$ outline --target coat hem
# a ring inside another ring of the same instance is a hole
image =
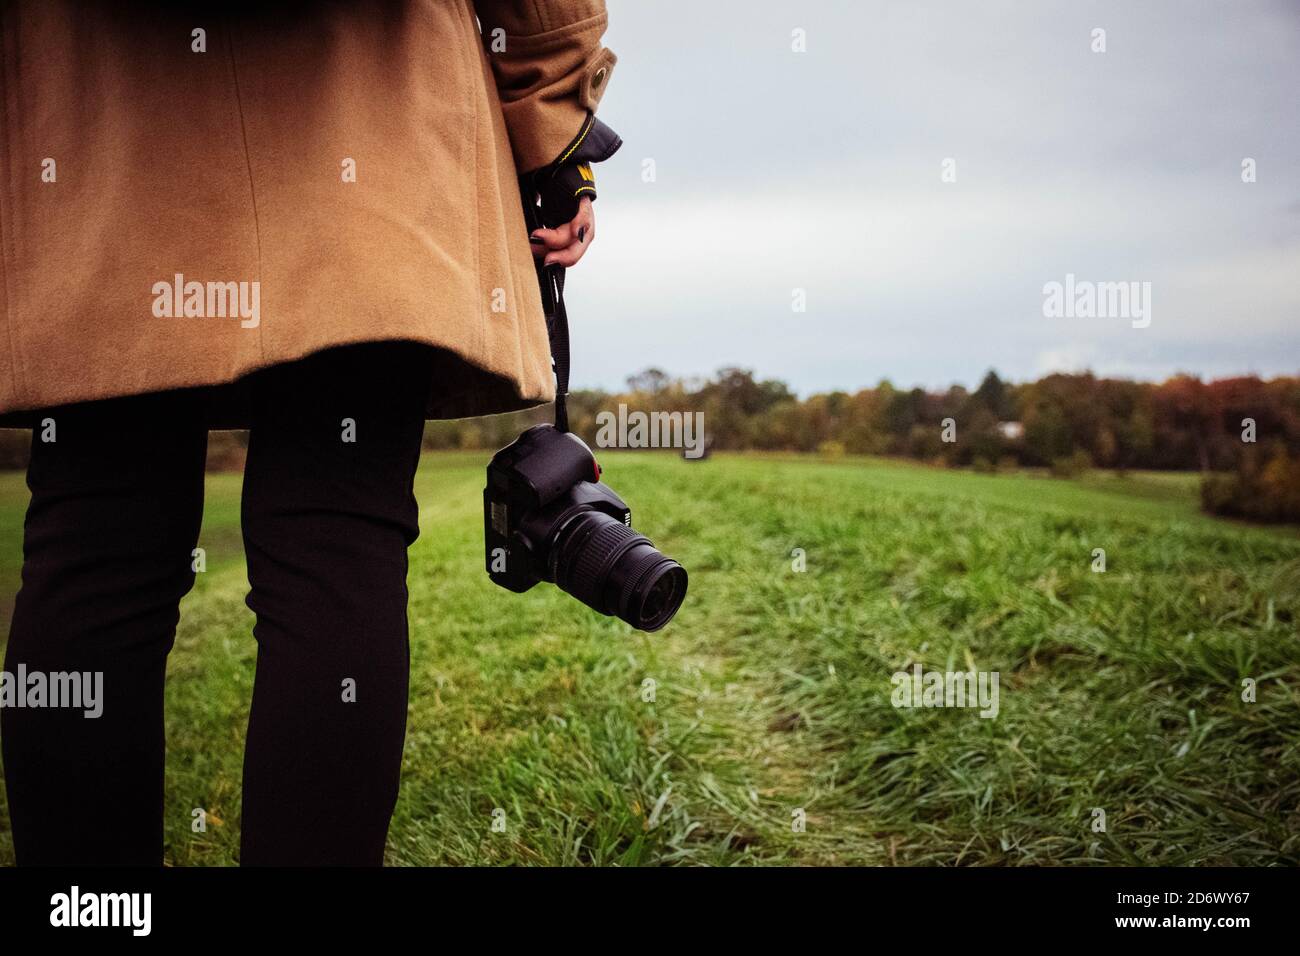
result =
[[[245,429],[251,426],[248,386],[250,377],[257,372],[304,358],[329,349],[370,342],[407,342],[427,346],[430,353],[431,383],[425,411],[425,420],[447,420],[508,413],[548,404],[554,400],[553,389],[545,388],[540,391],[508,375],[493,371],[441,343],[419,337],[400,335],[335,342],[307,349],[299,354],[272,362],[249,365],[235,374],[218,380],[124,392],[114,390],[101,394],[70,394],[64,401],[27,408],[19,407],[0,412],[0,428],[28,429],[37,427],[42,414],[63,406],[130,396],[173,391],[202,391],[208,426],[211,430]]]

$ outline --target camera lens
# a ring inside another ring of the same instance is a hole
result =
[[[551,549],[551,574],[559,587],[598,611],[619,617],[638,630],[655,631],[667,624],[675,614],[684,599],[687,587],[687,573],[679,563],[659,552],[647,538],[603,512],[583,511],[568,522],[556,536]]]

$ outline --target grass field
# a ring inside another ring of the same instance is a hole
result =
[[[410,570],[413,671],[404,778],[387,854],[391,864],[1298,864],[1300,852],[1300,536],[1224,523],[1197,514],[1192,476],[1096,475],[1077,481],[960,473],[878,461],[724,456],[692,464],[665,456],[602,455],[609,482],[633,504],[635,523],[691,571],[689,604],[664,632],[647,636],[590,612],[549,586],[519,597],[493,587],[481,570],[481,496],[485,454],[426,455],[418,478],[422,529]],[[168,861],[178,865],[230,864],[237,860],[241,755],[254,658],[238,529],[238,476],[211,476],[203,537],[210,564],[186,602],[168,678]],[[891,674],[917,663],[929,670],[998,671],[1001,711],[988,720],[969,709],[899,709],[891,705]],[[25,491],[20,475],[0,474],[0,613],[6,619],[17,581]],[[13,862],[6,817],[0,805],[0,862]],[[209,810],[208,832],[190,833],[191,808]],[[1256,702],[1242,701],[1242,679],[1257,680]],[[1106,572],[1092,572],[1094,548],[1106,549]],[[793,571],[793,549],[804,549],[807,571]],[[1106,831],[1094,832],[1094,807],[1106,811]],[[504,810],[505,832],[492,832],[495,809]]]

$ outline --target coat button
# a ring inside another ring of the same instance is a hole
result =
[[[593,89],[598,89],[603,83],[606,77],[607,71],[605,67],[600,67],[595,73],[592,80],[592,85]]]

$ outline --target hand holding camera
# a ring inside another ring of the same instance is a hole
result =
[[[645,536],[631,529],[631,510],[614,491],[600,481],[601,470],[588,446],[567,428],[568,346],[567,314],[563,302],[564,266],[582,255],[552,252],[536,264],[557,382],[555,425],[535,425],[494,456],[488,467],[484,503],[486,569],[493,582],[515,592],[527,591],[539,581],[549,581],[604,615],[617,616],[639,630],[655,631],[666,625],[680,608],[687,590],[687,572],[678,562],[661,554]],[[556,243],[566,238],[596,193],[589,163],[611,156],[622,141],[592,116],[560,162],[520,180],[530,235],[553,236]]]

